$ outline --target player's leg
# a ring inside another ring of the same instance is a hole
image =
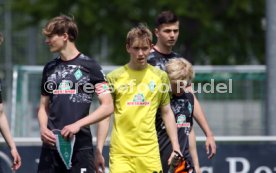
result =
[[[70,173],[94,173],[96,169],[95,166],[95,158],[93,153],[93,149],[85,149],[87,150],[82,150],[76,151],[73,153],[72,160],[72,168],[70,169]]]
[[[158,156],[150,156],[136,157],[136,168],[137,172],[152,173],[162,173],[162,168],[159,154]]]
[[[57,150],[50,149],[46,148],[42,148],[41,150],[40,159],[39,161],[37,173],[48,173],[65,172],[66,170],[66,168],[61,159],[57,151]]]
[[[109,166],[110,173],[133,173],[140,172],[135,170],[136,168],[135,169],[134,157],[129,156],[115,155],[110,155]]]

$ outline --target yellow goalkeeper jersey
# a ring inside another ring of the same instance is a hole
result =
[[[114,115],[114,119],[110,147],[110,154],[119,154],[131,156],[145,156],[149,155],[153,156],[159,155],[159,150],[155,125],[156,114],[157,110],[160,106],[164,106],[170,103],[169,88],[169,80],[166,73],[148,64],[146,68],[140,71],[129,69],[128,64],[111,72],[107,76],[108,80],[111,86],[115,106]]]

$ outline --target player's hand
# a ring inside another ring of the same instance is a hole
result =
[[[77,123],[73,123],[73,124],[68,125],[64,127],[61,131],[61,135],[65,138],[69,139],[73,137],[73,135],[74,135],[79,132],[80,128],[80,127]]]
[[[21,158],[16,148],[12,149],[11,150],[11,154],[13,158],[13,160],[12,167],[11,167],[13,171],[14,171],[18,170],[21,166],[22,162],[21,163]]]
[[[54,146],[56,142],[56,140],[55,136],[53,132],[47,128],[42,128],[40,129],[41,137],[42,142],[52,146]]]
[[[173,158],[173,157],[177,154],[175,153],[180,154],[181,157],[183,157],[182,153],[179,151],[175,151],[177,152],[173,151],[171,154],[169,159],[168,160],[168,165],[170,165]]]
[[[168,160],[168,164],[169,166],[175,154],[173,153],[175,152],[172,152]]]
[[[105,173],[105,160],[101,152],[97,149],[96,152],[96,173]]]
[[[208,156],[208,159],[211,159],[216,153],[216,145],[215,140],[213,136],[207,136],[206,138],[206,142],[205,144],[206,148],[206,152]]]

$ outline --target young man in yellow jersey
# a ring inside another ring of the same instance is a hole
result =
[[[147,58],[152,47],[152,34],[148,28],[142,24],[133,28],[128,32],[126,42],[126,49],[130,56],[129,63],[113,71],[107,75],[108,80],[111,85],[115,108],[113,126],[110,145],[110,156],[109,167],[111,173],[131,173],[139,172],[148,173],[158,173],[162,172],[157,136],[155,126],[156,113],[159,107],[162,113],[162,117],[172,144],[172,149],[176,151],[180,152],[177,134],[177,130],[173,113],[170,106],[169,85],[169,80],[165,72],[152,66],[147,63]],[[97,152],[98,164],[104,169],[103,163],[102,151],[104,141],[107,135],[107,131],[109,123],[109,118],[99,123],[98,131]],[[167,163],[169,163],[174,153],[172,153]]]

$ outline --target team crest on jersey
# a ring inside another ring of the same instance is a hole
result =
[[[83,75],[80,69],[78,69],[74,74],[75,77],[78,81]]]
[[[150,105],[150,102],[146,101],[145,100],[144,94],[140,93],[138,94],[136,94],[133,99],[132,101],[127,102],[127,105],[130,106],[146,106]]]
[[[182,114],[178,116],[177,119],[177,126],[178,128],[185,127],[190,127],[190,123],[186,122],[186,116]]]
[[[54,90],[53,89],[53,94],[75,94],[78,92],[74,89],[71,89],[70,81],[66,80],[63,80],[59,85],[58,89]]]
[[[156,85],[154,81],[150,81],[150,83],[148,85],[150,91],[153,92],[155,88]]]

